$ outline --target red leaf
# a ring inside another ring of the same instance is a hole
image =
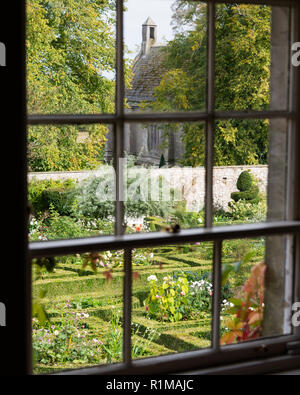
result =
[[[108,282],[113,278],[112,271],[112,270],[108,271],[107,271],[102,274],[106,277],[106,279],[107,283]]]
[[[133,272],[133,280],[136,280],[140,278],[140,274],[137,272]]]

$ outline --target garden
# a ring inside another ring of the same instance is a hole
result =
[[[123,250],[39,259],[33,262],[33,345],[34,373],[40,373],[122,361],[123,321]],[[136,359],[211,347],[211,328],[213,244],[208,242],[174,245],[155,248],[133,250],[132,337],[132,358]],[[97,200],[97,187],[100,181],[96,176],[78,183],[73,180],[61,181],[32,181],[29,185],[29,199],[31,206],[29,237],[31,241],[37,241],[114,234],[113,201],[104,202]],[[223,243],[222,266],[221,343],[225,344],[252,339],[260,335],[263,308],[263,282],[265,243],[263,237],[252,239],[228,240]],[[143,232],[172,229],[172,224],[176,224],[178,229],[204,226],[204,212],[187,212],[184,202],[126,201],[126,233]],[[258,192],[255,179],[250,172],[242,172],[237,183],[238,192],[233,192],[227,211],[214,211],[215,224],[230,224],[257,221],[257,213],[264,215],[265,202]]]
[[[123,315],[123,251],[107,251],[33,260],[33,351],[34,373],[40,373],[122,361]],[[66,0],[56,2],[28,0],[26,6],[27,114],[115,114],[116,96],[116,80],[108,76],[115,73],[115,1]],[[29,173],[66,172],[102,170],[103,176],[92,176],[82,181],[70,178],[66,180],[30,180],[28,187],[29,215],[29,240],[36,242],[114,234],[114,202],[109,185],[115,184],[107,162],[106,145],[110,126],[97,123],[88,125],[60,125],[51,123],[47,125],[29,125],[27,139],[27,165]],[[211,347],[211,331],[213,243],[204,242],[186,245],[173,245],[149,249],[133,250],[132,319],[132,358],[136,359]],[[270,106],[270,51],[271,7],[254,5],[219,4],[216,8],[216,38],[215,109],[222,111],[264,110]],[[172,25],[182,28],[163,48],[163,67],[166,71],[153,91],[153,100],[141,103],[141,108],[156,112],[196,112],[206,108],[207,54],[207,25],[205,3],[175,0],[172,9]],[[223,241],[222,257],[221,344],[225,345],[258,338],[261,334],[264,294],[264,270],[265,240],[260,238]],[[216,120],[214,136],[214,166],[268,165],[269,121],[265,119],[234,119]],[[125,203],[124,233],[167,231],[201,227],[205,224],[204,210],[189,211],[186,201],[142,199],[140,188]],[[214,226],[264,221],[266,217],[266,197],[260,195],[257,180],[247,171],[240,174],[226,209],[215,207],[213,214]],[[187,122],[181,124],[184,155],[180,167],[203,167],[205,162],[205,142],[204,123]],[[130,87],[133,75],[132,65],[125,47],[124,76],[125,88]],[[163,131],[166,136],[175,130],[173,121],[172,131],[167,123]],[[133,188],[135,180],[127,180],[127,187]],[[177,195],[176,189],[170,189],[171,197]],[[126,111],[131,109],[126,99]],[[165,183],[162,177],[157,185]]]

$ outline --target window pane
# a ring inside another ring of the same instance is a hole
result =
[[[205,110],[206,70],[206,7],[204,3],[194,1],[184,2],[175,2],[171,0],[129,0],[126,4],[127,9],[124,16],[125,20],[125,43],[127,50],[125,56],[130,70],[126,88],[125,101],[125,107],[128,112],[135,111],[173,112]]]
[[[122,361],[123,337],[122,321],[123,301],[123,251],[106,251],[105,252],[58,257],[53,260],[45,259],[33,260],[33,349],[34,373],[45,373]]]
[[[214,224],[227,224],[257,222],[263,222],[267,220],[286,220],[286,209],[288,170],[288,144],[287,121],[283,119],[269,120],[247,120],[234,119],[216,122],[215,138],[214,179]]]
[[[269,7],[264,5],[228,4],[219,4],[216,8],[217,15],[216,22],[216,76],[215,87],[216,109],[221,110],[286,110],[288,105],[288,80],[290,45],[289,36],[289,8]]]
[[[212,265],[213,247],[212,243],[200,243],[161,247],[149,249],[139,249],[133,250],[133,280],[132,319],[132,358],[136,359],[141,358],[188,351],[210,347],[211,343],[211,323]]]
[[[26,39],[27,61],[27,108],[29,113],[114,113],[115,85],[115,1],[95,1],[83,0],[79,2],[56,0],[49,2],[39,2],[35,0],[27,0],[27,34]]]
[[[204,165],[205,145],[204,123],[158,124],[145,124],[127,123],[125,127],[125,150],[126,156],[123,162],[123,166],[125,190],[125,219],[127,226],[127,232],[142,232],[162,230],[169,226],[179,224],[181,228],[201,227],[204,223],[204,201],[205,189],[204,185],[205,175]]]
[[[31,213],[29,229],[30,241],[42,240],[73,238],[93,236],[114,233],[114,188],[115,176],[111,161],[111,153],[113,136],[112,126],[97,125],[65,126],[50,125],[30,127],[28,133],[28,199],[31,206]]]
[[[291,333],[292,276],[293,260],[291,256],[293,240],[290,236],[274,236],[247,239],[227,240],[223,241],[222,268],[222,291],[225,296],[221,313],[221,344],[224,345],[257,339],[263,337],[277,336]]]

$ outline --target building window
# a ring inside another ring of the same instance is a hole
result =
[[[154,27],[150,27],[150,39],[155,39],[154,32]]]

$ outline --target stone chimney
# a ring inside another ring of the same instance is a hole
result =
[[[157,38],[157,26],[155,22],[149,17],[148,17],[144,24],[142,26],[142,46],[141,50],[143,55],[147,54],[152,46],[156,44]]]

